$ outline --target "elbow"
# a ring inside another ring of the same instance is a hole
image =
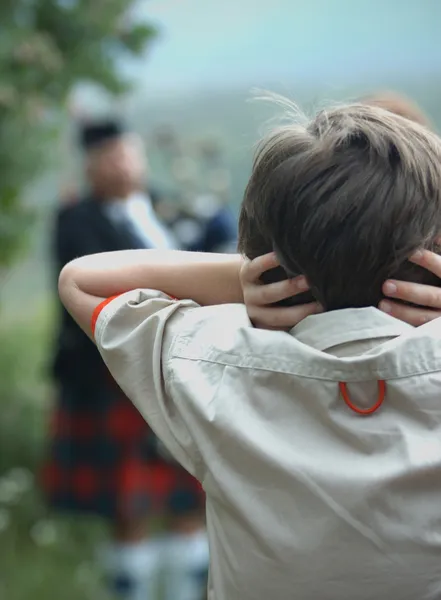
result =
[[[78,290],[77,279],[78,270],[76,265],[76,261],[72,261],[63,267],[59,276],[58,283],[58,293],[61,301],[65,307],[69,310],[69,306],[74,292]]]

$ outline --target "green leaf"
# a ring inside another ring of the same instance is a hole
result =
[[[32,214],[24,206],[24,192],[36,177],[48,167],[63,121],[64,107],[71,91],[76,84],[87,81],[100,85],[115,95],[126,91],[130,82],[124,78],[118,68],[121,52],[139,57],[157,35],[156,29],[147,23],[131,23],[126,19],[136,0],[0,0],[0,146],[0,270],[12,264],[24,249],[32,224]]]

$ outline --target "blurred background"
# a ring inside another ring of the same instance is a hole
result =
[[[435,128],[441,125],[441,3],[437,0],[308,0],[219,0],[0,0],[0,530],[0,600],[106,599],[93,559],[93,547],[105,534],[99,519],[71,520],[53,515],[44,504],[37,477],[45,453],[48,419],[55,395],[48,365],[54,331],[54,277],[49,248],[55,208],[82,193],[84,182],[82,160],[77,141],[78,122],[118,115],[144,140],[149,162],[149,179],[162,194],[161,215],[167,220],[178,211],[199,219],[216,206],[229,205],[236,216],[250,169],[253,147],[275,110],[266,104],[251,101],[253,89],[270,90],[289,97],[308,111],[327,103],[387,90],[403,93],[421,106]]]

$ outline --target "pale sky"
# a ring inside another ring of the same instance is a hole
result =
[[[162,33],[145,62],[136,66],[125,64],[126,68],[133,69],[139,82],[151,89],[216,87],[273,83],[316,81],[325,85],[382,73],[435,72],[441,73],[441,0],[140,0],[138,12],[158,24]]]

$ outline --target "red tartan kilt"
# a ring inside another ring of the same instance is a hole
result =
[[[95,385],[92,399],[84,388],[80,390],[77,385],[62,386],[59,400],[51,418],[49,455],[42,471],[42,485],[48,501],[53,508],[67,511],[92,513],[107,517],[141,518],[153,513],[164,512],[179,514],[201,510],[204,504],[204,495],[201,485],[177,463],[166,461],[159,451],[156,437],[139,413],[115,384],[97,390]]]

